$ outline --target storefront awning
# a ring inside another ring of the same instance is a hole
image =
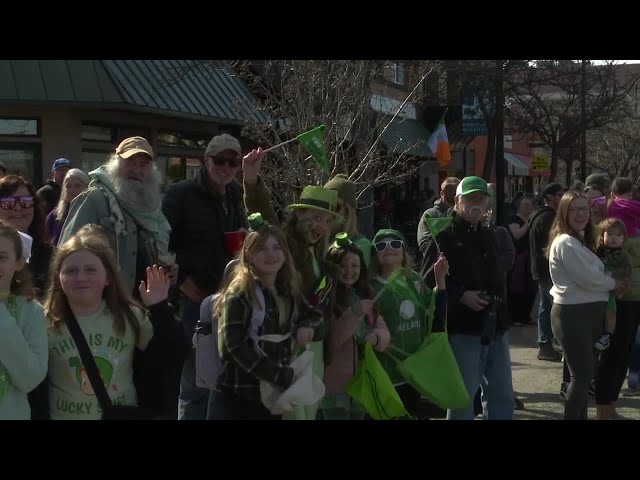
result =
[[[240,125],[249,117],[258,122],[266,122],[270,119],[266,113],[257,109],[255,99],[242,79],[223,62],[186,60],[0,60],[0,104],[14,103],[51,104],[127,110],[189,119]]]
[[[507,163],[506,176],[529,176],[529,166],[522,161],[514,154],[507,152],[504,153],[504,158]]]
[[[426,144],[432,135],[420,121],[410,119],[398,118],[391,121],[391,117],[386,117],[383,121],[380,128],[381,129],[388,124],[388,126],[382,135],[381,140],[390,152],[417,157],[428,158],[434,156]]]

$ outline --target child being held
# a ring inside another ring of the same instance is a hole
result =
[[[632,271],[631,258],[627,252],[623,250],[623,245],[627,238],[627,230],[624,223],[620,220],[616,218],[607,218],[598,225],[599,230],[596,253],[602,260],[605,265],[605,270],[610,273],[613,278],[617,280],[624,279],[631,279]],[[611,290],[607,306],[604,331],[600,338],[595,343],[595,348],[600,351],[606,350],[610,346],[611,336],[615,330],[616,322],[616,303],[615,292]]]

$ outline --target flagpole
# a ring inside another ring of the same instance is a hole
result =
[[[265,153],[266,153],[280,147],[284,145],[292,142],[298,139],[295,137],[291,139],[278,144],[271,147],[265,150],[262,151]]]

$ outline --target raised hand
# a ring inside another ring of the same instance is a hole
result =
[[[258,176],[260,172],[262,160],[264,156],[263,148],[259,147],[260,148],[254,149],[244,156],[242,163],[243,176],[244,182],[250,185],[256,185]]]
[[[446,290],[446,277],[449,272],[449,265],[448,261],[443,253],[440,253],[439,257],[434,266],[434,274],[437,286],[439,290]]]
[[[167,299],[170,286],[170,280],[161,266],[160,269],[157,265],[153,265],[153,267],[147,267],[146,271],[147,277],[147,283],[143,279],[139,286],[139,291],[141,299],[145,306],[150,306],[161,302]]]

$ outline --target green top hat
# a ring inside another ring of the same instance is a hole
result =
[[[261,214],[261,213],[257,212],[248,216],[248,221],[251,231],[255,231],[261,227],[266,223]]]
[[[334,216],[337,223],[344,223],[344,218],[336,213],[336,210],[338,194],[336,190],[332,190],[319,186],[305,186],[297,202],[286,207],[287,212],[288,211],[295,208],[310,208],[332,214]]]
[[[340,232],[335,235],[334,248],[340,248],[344,247],[353,243],[346,232]]]

